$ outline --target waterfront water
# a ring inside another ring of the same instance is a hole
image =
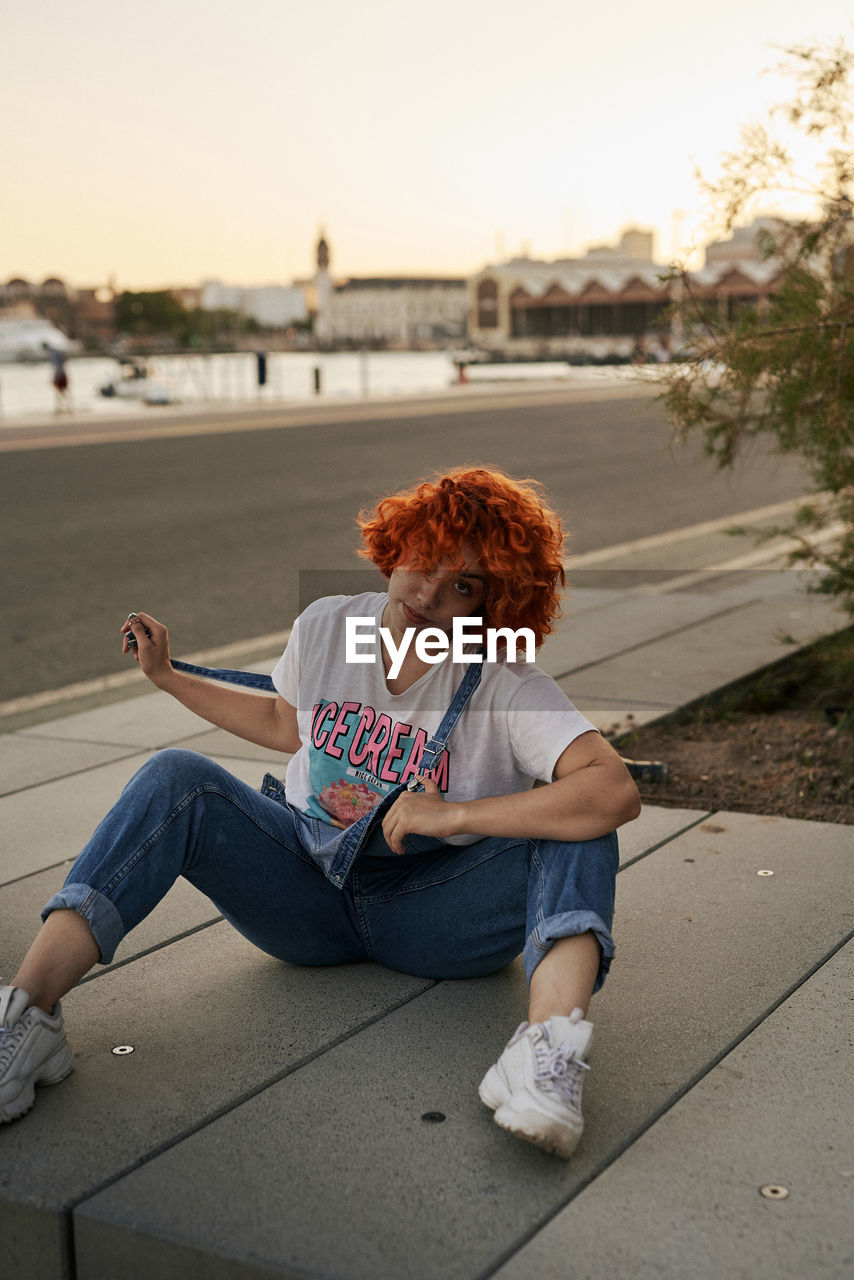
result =
[[[456,381],[457,371],[448,352],[272,353],[267,357],[267,384],[259,389],[254,353],[155,356],[148,363],[152,380],[166,387],[172,402],[185,404],[307,401],[325,397],[333,398],[390,396],[442,390]],[[9,422],[52,413],[56,404],[49,364],[0,364],[0,421]],[[100,387],[116,379],[120,367],[113,359],[80,357],[68,361],[71,406],[76,412],[139,415],[141,403],[100,395]],[[523,378],[580,378],[618,372],[613,369],[573,369],[563,363],[469,366],[470,381]],[[319,371],[320,397],[315,390],[315,371]],[[158,406],[145,406],[145,411],[157,415]]]

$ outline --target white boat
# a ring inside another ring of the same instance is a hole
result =
[[[41,317],[9,316],[0,316],[0,363],[43,361],[47,359],[45,344],[67,355],[78,349],[78,344],[70,342],[64,333],[49,321]]]
[[[174,398],[166,385],[152,378],[150,369],[145,361],[137,359],[120,359],[118,376],[99,388],[101,395],[108,398],[116,397],[125,400],[132,400],[151,405],[162,405],[172,403]]]

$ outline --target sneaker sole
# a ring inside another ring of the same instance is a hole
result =
[[[489,1108],[494,1111],[507,1102],[511,1096],[508,1088],[497,1068],[494,1064],[486,1074],[479,1087],[479,1096],[482,1102]]]
[[[69,1075],[73,1069],[73,1056],[70,1047],[66,1040],[43,1065],[36,1078],[36,1083],[47,1085],[58,1083]]]
[[[32,1109],[35,1099],[35,1085],[54,1085],[66,1078],[73,1071],[73,1059],[70,1047],[66,1042],[44,1063],[37,1076],[17,1097],[0,1108],[0,1124],[8,1123],[22,1117]]]
[[[578,1130],[561,1123],[537,1110],[515,1107],[511,1098],[496,1110],[493,1118],[496,1124],[518,1137],[549,1153],[565,1158],[571,1157],[577,1148],[583,1132],[583,1124]]]
[[[500,1072],[494,1066],[489,1069],[479,1088],[480,1100],[494,1112],[494,1122],[509,1132],[535,1145],[546,1152],[568,1159],[573,1154],[582,1136],[583,1125],[575,1129],[537,1110],[514,1105],[511,1094]]]

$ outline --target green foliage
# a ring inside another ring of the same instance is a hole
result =
[[[166,335],[175,336],[184,328],[186,311],[179,299],[169,290],[140,292],[124,291],[116,298],[115,305],[116,324],[119,332],[132,336]]]
[[[800,47],[787,50],[785,68],[796,77],[795,97],[780,109],[789,128],[821,141],[823,152],[819,184],[812,189],[817,213],[811,219],[772,222],[761,236],[761,251],[775,270],[776,292],[769,306],[744,308],[727,323],[696,292],[686,271],[673,271],[681,289],[680,314],[691,356],[668,370],[663,398],[678,437],[699,430],[707,454],[724,467],[731,466],[747,441],[758,436],[773,440],[779,451],[801,457],[818,496],[802,508],[791,525],[775,530],[799,539],[793,560],[824,567],[818,590],[838,596],[854,616],[854,221],[851,197],[854,190],[854,98],[854,52],[841,43],[833,47]],[[754,125],[744,131],[742,150],[724,157],[720,181],[705,188],[726,229],[745,221],[760,199],[769,202],[799,182],[789,152],[766,127]],[[818,535],[836,527],[838,536],[832,545]]]
[[[255,320],[230,309],[207,310],[198,307],[188,310],[170,290],[137,292],[125,291],[118,296],[115,303],[118,333],[131,338],[156,338],[176,346],[211,349],[221,346],[230,347],[238,335],[258,333],[260,327]]]
[[[229,340],[239,333],[259,333],[260,327],[256,320],[229,309],[223,308],[209,309],[195,308],[186,313],[185,328],[189,338],[190,345],[198,344],[208,346],[215,345],[223,338]]]

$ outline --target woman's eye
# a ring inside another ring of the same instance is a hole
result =
[[[460,580],[455,583],[455,587],[458,593],[466,597],[473,595],[473,586],[469,583],[463,580]]]

